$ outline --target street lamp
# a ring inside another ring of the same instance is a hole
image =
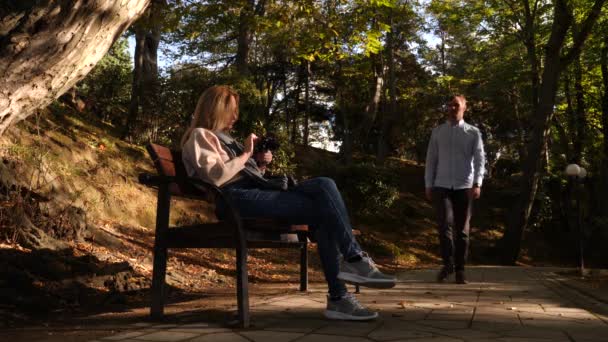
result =
[[[576,177],[579,175],[581,168],[576,164],[568,164],[565,170],[566,175],[567,175],[570,177]]]
[[[584,240],[584,235],[582,230],[583,226],[582,221],[582,215],[580,201],[581,203],[581,192],[580,185],[583,181],[587,174],[586,169],[576,164],[569,164],[564,171],[569,178],[570,188],[570,197],[571,199],[575,197],[576,203],[577,225],[579,237],[579,257],[580,275],[585,276],[584,259]],[[576,186],[576,198],[573,193]]]

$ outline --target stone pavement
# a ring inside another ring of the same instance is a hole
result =
[[[199,323],[167,324],[138,323],[126,328],[118,334],[101,338],[94,342],[111,341],[136,342],[154,341],[229,342],[265,341],[276,342],[296,341],[301,342],[341,342],[388,341],[441,342],[446,341],[497,342],[533,341],[544,342],[567,342],[608,341],[608,303],[587,294],[582,289],[568,286],[569,279],[562,277],[550,268],[484,267],[471,267],[468,272],[469,285],[457,285],[452,283],[436,284],[434,280],[437,270],[421,270],[404,272],[398,275],[400,282],[395,288],[388,290],[362,289],[359,299],[363,303],[380,312],[380,319],[370,322],[338,322],[325,320],[322,315],[325,305],[325,287],[318,283],[308,292],[257,298],[254,290],[250,292],[252,298],[252,327],[248,329],[232,329],[205,322],[202,316]]]

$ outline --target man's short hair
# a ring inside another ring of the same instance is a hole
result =
[[[450,99],[451,100],[455,98],[461,99],[464,103],[466,106],[467,102],[466,97],[464,95],[460,94],[455,94],[451,96]]]

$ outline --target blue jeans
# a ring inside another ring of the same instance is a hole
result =
[[[225,187],[221,190],[228,195],[242,217],[251,217],[284,219],[291,224],[307,224],[314,232],[324,273],[328,286],[330,296],[335,297],[344,295],[347,291],[344,283],[338,279],[340,254],[347,259],[361,254],[361,249],[352,234],[352,228],[343,199],[333,180],[324,176],[303,181],[288,191],[268,190],[259,189],[244,182],[239,182]]]

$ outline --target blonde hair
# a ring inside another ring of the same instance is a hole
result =
[[[229,86],[221,85],[217,85],[209,88],[202,93],[199,99],[192,118],[191,124],[182,137],[180,146],[183,146],[189,138],[193,129],[198,128],[204,128],[215,131],[224,129],[230,121],[235,112],[238,118],[239,97],[238,93]],[[230,101],[234,97],[234,102]]]

